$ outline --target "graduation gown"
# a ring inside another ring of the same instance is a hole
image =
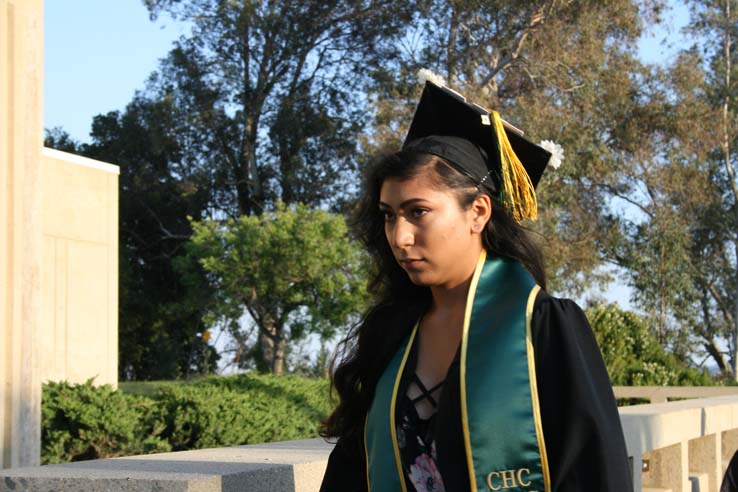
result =
[[[541,290],[535,300],[531,323],[531,329],[542,424],[548,458],[552,492],[632,492],[631,472],[620,421],[611,385],[593,333],[582,310],[571,300],[553,298]],[[459,351],[450,367],[438,403],[436,423],[437,464],[448,492],[466,491],[470,489],[460,416]],[[339,441],[331,452],[320,492],[367,492],[366,459],[363,450]],[[414,371],[418,348],[414,344],[405,371]],[[398,395],[406,394],[409,378],[403,377]]]

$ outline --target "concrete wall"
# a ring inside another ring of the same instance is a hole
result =
[[[628,451],[633,463],[635,491],[659,490],[675,492],[717,492],[730,457],[736,452],[736,432],[738,428],[738,395],[623,407],[619,409]]]
[[[117,167],[43,148],[43,0],[0,0],[0,468],[34,466],[40,463],[40,424],[41,384],[42,380],[63,379],[79,382],[95,376],[98,383],[117,383],[117,232],[118,198]]]
[[[52,492],[77,490],[116,492],[120,491],[153,492],[170,491],[193,492],[318,492],[332,446],[321,439],[305,440],[198,450],[110,459],[95,460],[64,464],[6,470],[0,470],[0,491]]]
[[[40,166],[43,129],[42,85],[43,75],[43,0],[0,0],[0,467],[38,465],[40,458],[40,408],[41,392],[39,362],[36,342],[39,334],[41,309],[42,212]]]
[[[93,377],[96,383],[117,386],[118,346],[118,178],[119,170],[117,166],[50,149],[43,149],[41,178],[43,190],[43,265],[41,279],[43,294],[41,336],[39,340],[41,355],[41,380],[64,380],[79,383]]]
[[[647,399],[651,403],[663,403],[672,400],[696,398],[709,398],[723,396],[738,395],[738,387],[733,386],[642,386],[614,386],[613,390],[616,398],[632,398]]]
[[[15,490],[46,492],[61,490],[154,491],[168,490],[195,491],[305,492],[318,490],[332,446],[318,439],[212,449],[208,449],[100,460],[0,471],[0,492]],[[738,447],[738,395],[713,398],[625,407],[619,409],[627,447],[634,466],[634,492],[717,492],[727,463]]]

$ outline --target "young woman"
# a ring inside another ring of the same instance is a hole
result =
[[[550,154],[505,128],[496,113],[490,114],[444,88],[427,82],[403,150],[379,158],[366,172],[364,189],[354,226],[375,262],[375,275],[369,287],[377,301],[346,341],[344,355],[333,375],[333,386],[340,398],[339,405],[324,423],[323,435],[339,438],[329,460],[321,491],[437,491],[624,492],[633,489],[620,421],[609,381],[594,336],[582,311],[574,302],[548,296],[541,254],[518,223],[524,217],[535,217],[535,187]]]

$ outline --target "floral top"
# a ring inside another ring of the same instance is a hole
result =
[[[413,370],[411,383],[415,384],[421,392],[420,396],[412,399],[406,394],[401,398],[396,433],[400,455],[407,482],[412,484],[416,492],[445,492],[443,480],[436,464],[437,456],[434,430],[437,412],[434,412],[427,420],[419,417],[415,404],[427,398],[435,410],[437,403],[431,394],[443,385],[443,381],[428,390]]]

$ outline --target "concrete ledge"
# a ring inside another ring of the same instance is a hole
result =
[[[636,491],[659,488],[682,492],[698,489],[716,492],[721,482],[723,471],[723,461],[730,458],[738,447],[738,395],[727,395],[717,397],[624,407],[619,410],[629,456],[632,460],[634,487]],[[707,474],[707,485],[705,485],[703,474]]]
[[[0,470],[0,491],[29,492],[87,491],[102,492],[134,491],[139,492],[169,491],[198,492],[317,492],[325,470],[328,456],[333,446],[320,439],[304,440],[158,454],[35,467]]]
[[[725,387],[717,386],[619,386],[614,386],[613,389],[616,398],[640,398],[647,399],[652,403],[663,403],[667,402],[669,398],[675,399],[684,398],[711,398],[719,396],[734,396],[738,395],[738,387],[732,386]]]

